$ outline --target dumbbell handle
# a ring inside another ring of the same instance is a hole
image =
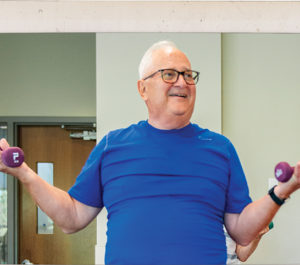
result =
[[[275,178],[280,182],[285,182],[289,181],[289,180],[292,176],[294,172],[294,167],[292,167],[286,162],[281,162],[277,164],[275,168]]]
[[[2,162],[8,167],[19,167],[24,161],[24,153],[22,149],[18,147],[9,147],[2,152],[1,157]],[[0,150],[2,151],[1,147]]]

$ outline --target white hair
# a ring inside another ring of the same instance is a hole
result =
[[[174,42],[169,41],[165,40],[164,41],[160,41],[155,43],[146,51],[141,60],[139,66],[138,70],[139,74],[139,78],[142,79],[145,74],[145,72],[150,63],[151,63],[153,52],[160,49],[164,48],[169,47],[173,48],[178,49]]]

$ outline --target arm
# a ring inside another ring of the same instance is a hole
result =
[[[266,227],[264,230],[259,233],[251,243],[246,246],[236,245],[236,252],[237,256],[240,261],[244,262],[250,257],[257,247],[263,235],[269,231],[269,227]]]
[[[281,207],[275,203],[268,194],[262,198],[247,205],[244,209],[240,214],[225,213],[225,225],[228,232],[233,239],[240,245],[244,246],[249,244],[256,236],[261,231],[269,224],[279,209]],[[299,161],[295,167],[294,175],[289,181],[285,183],[281,183],[275,188],[274,192],[279,198],[283,199],[287,198],[295,191],[300,188],[300,163]]]
[[[66,233],[70,233],[75,232],[83,228],[91,222],[100,211],[100,208],[91,207],[81,203],[71,197],[68,193],[49,184],[40,177],[24,162],[20,167],[14,168],[7,167],[2,163],[0,155],[0,171],[1,171],[14,176],[21,182],[28,191],[38,206],[62,229]],[[9,147],[9,146],[5,139],[0,139],[0,147],[4,150]]]

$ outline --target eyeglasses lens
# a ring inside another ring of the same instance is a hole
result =
[[[176,71],[171,69],[167,69],[162,71],[162,77],[164,81],[170,83],[174,83],[176,82],[178,78],[179,72]],[[197,72],[191,71],[185,71],[183,74],[185,80],[187,84],[193,85],[196,84],[198,79],[197,76],[198,75]]]

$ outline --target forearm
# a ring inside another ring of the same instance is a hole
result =
[[[249,244],[271,221],[280,208],[280,206],[273,201],[269,194],[268,194],[258,200],[253,202],[246,207],[244,209],[232,222],[227,222],[226,226],[231,235],[237,243],[244,246]],[[298,189],[298,184],[292,179],[291,182],[287,184],[281,184],[274,189],[274,193],[281,199],[285,199],[290,196],[291,193]]]
[[[236,252],[237,256],[240,261],[245,262],[251,255],[254,252],[258,245],[262,236],[263,235],[258,235],[251,243],[246,246],[242,246],[237,244],[236,248]]]
[[[55,187],[51,185],[45,181],[40,177],[24,163],[23,163],[21,167],[11,172],[15,177],[19,179],[22,184],[27,190],[35,202],[55,223],[58,226],[65,232],[70,232],[78,230],[80,227],[77,214],[75,205],[73,200],[68,193]]]
[[[78,201],[71,197],[68,193],[49,184],[35,173],[25,162],[17,167],[8,167],[2,160],[2,150],[9,148],[9,145],[5,139],[0,139],[0,171],[16,177],[28,191],[35,202],[65,233],[70,233],[75,232],[83,228],[91,222],[96,216],[100,212],[101,208],[93,207],[89,206]]]
[[[238,244],[245,246],[249,244],[259,233],[262,230],[267,226],[281,207],[273,200],[269,194],[267,194],[259,200],[255,201],[251,203],[239,214],[233,214],[225,213],[225,222],[226,228],[228,232],[236,242]],[[279,183],[279,185],[275,187],[274,192],[275,196],[282,200],[287,198],[295,191],[300,188],[300,162],[298,162],[295,168],[293,177],[289,181],[285,183]]]
[[[269,195],[266,195],[260,199],[249,204],[242,212],[238,217],[235,224],[231,225],[235,227],[232,230],[229,228],[231,235],[238,244],[244,246],[248,245],[259,233],[261,231],[270,223],[280,208],[280,206],[275,203],[270,197]]]

